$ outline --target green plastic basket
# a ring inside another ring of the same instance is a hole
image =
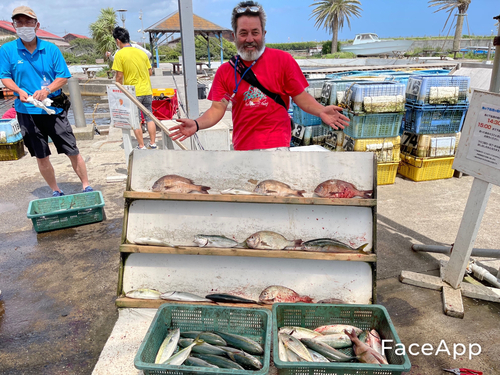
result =
[[[145,375],[167,374],[172,375],[228,374],[239,375],[263,375],[269,372],[271,336],[271,312],[265,309],[231,308],[230,307],[180,304],[163,304],[158,310],[154,319],[135,357],[134,364],[137,369],[144,371]],[[182,331],[218,331],[246,336],[262,345],[264,352],[264,356],[255,356],[263,363],[263,369],[256,371],[247,370],[221,369],[184,366],[176,366],[154,363],[156,355],[161,344],[169,331],[178,327]]]
[[[344,128],[344,133],[356,139],[361,138],[381,138],[396,137],[398,136],[404,114],[404,112],[368,114],[355,114],[350,111],[344,111],[344,113],[350,120],[349,126]]]
[[[317,374],[346,375],[397,375],[411,370],[411,365],[407,355],[396,355],[395,350],[396,344],[401,343],[386,309],[379,305],[362,305],[294,304],[278,303],[273,305],[273,349],[278,347],[278,329],[284,326],[298,326],[313,329],[319,326],[331,324],[346,324],[353,325],[363,330],[376,329],[384,340],[393,340],[389,346],[393,348],[385,352],[389,365],[377,365],[354,362],[338,362],[322,363],[300,362],[284,362],[279,359],[279,353],[277,349],[273,350],[273,361],[280,375],[313,375]],[[341,349],[346,354],[353,355],[353,348]]]
[[[34,228],[36,232],[42,232],[98,222],[103,220],[103,208],[105,204],[100,190],[92,192],[41,199],[31,201],[28,208],[27,217],[32,220]]]

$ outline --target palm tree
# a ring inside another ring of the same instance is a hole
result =
[[[89,27],[92,37],[96,43],[96,47],[98,52],[103,55],[108,51],[113,52],[116,48],[116,43],[113,37],[113,31],[117,24],[116,19],[116,14],[113,8],[103,8],[97,20],[93,23],[89,25]]]
[[[316,20],[315,26],[319,29],[321,27],[332,33],[332,44],[331,49],[332,53],[337,52],[338,30],[343,28],[345,20],[350,29],[350,18],[353,16],[360,17],[360,12],[362,9],[360,8],[361,2],[358,0],[323,0],[317,1],[310,5],[316,7],[312,12],[311,18],[315,16]]]
[[[449,13],[448,17],[444,25],[443,30],[445,29],[447,24],[455,10],[458,10],[457,21],[455,30],[455,34],[453,44],[453,51],[460,51],[460,41],[462,37],[462,33],[464,17],[472,0],[429,0],[428,2],[430,7],[438,6],[439,8],[434,13],[444,10]]]

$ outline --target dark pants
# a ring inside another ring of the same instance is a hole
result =
[[[79,151],[76,144],[76,140],[69,122],[67,118],[67,114],[64,110],[61,114],[57,115],[33,115],[17,112],[18,119],[25,144],[31,155],[41,159],[49,156],[51,153],[48,143],[48,137],[50,137],[56,147],[58,154],[65,154],[69,156],[78,155]]]

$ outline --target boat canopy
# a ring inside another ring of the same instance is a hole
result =
[[[353,42],[353,45],[380,41],[380,40],[377,34],[373,33],[363,33],[361,34],[356,34],[356,36]]]

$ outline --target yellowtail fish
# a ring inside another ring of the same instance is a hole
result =
[[[180,336],[180,329],[178,328],[173,330],[167,335],[162,344],[161,344],[155,359],[155,363],[163,363],[171,357],[175,350],[177,346]]]
[[[289,349],[302,359],[308,362],[313,362],[313,359],[308,351],[306,347],[303,343],[292,336],[285,334],[282,333],[278,335],[281,335],[285,348]]]
[[[126,293],[125,296],[129,298],[140,299],[146,299],[155,300],[160,299],[161,294],[162,293],[157,290],[153,289],[142,288],[144,289],[138,289],[132,290]]]

